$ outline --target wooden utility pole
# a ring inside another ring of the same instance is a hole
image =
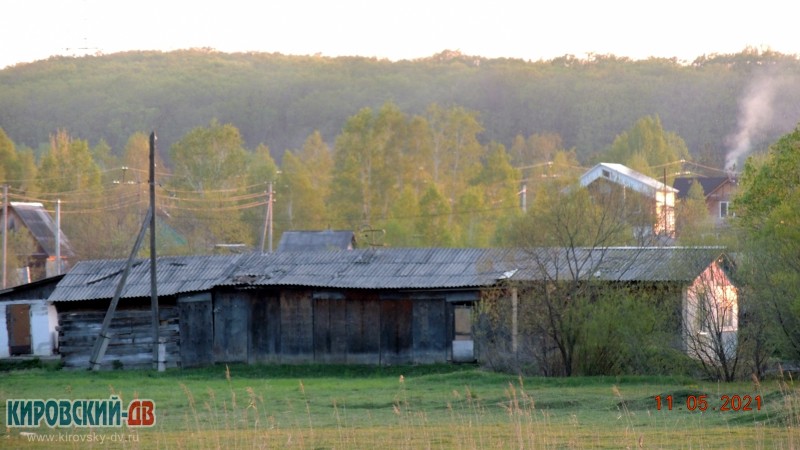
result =
[[[115,292],[103,321],[99,335],[94,345],[89,361],[91,370],[100,370],[102,359],[105,353],[111,337],[108,330],[123,290],[125,286],[133,261],[141,246],[150,221],[150,215],[153,211],[148,209],[147,214],[143,222],[136,240],[127,261],[119,282],[117,285]]]
[[[150,276],[151,298],[151,304],[153,335],[153,368],[157,370],[163,370],[163,365],[159,365],[159,346],[160,342],[159,333],[159,310],[157,289],[156,242],[156,225],[155,202],[155,147],[156,137],[155,132],[151,132],[150,136],[149,169],[150,199]]]
[[[54,236],[55,240],[55,263],[56,275],[61,275],[62,271],[61,256],[61,242],[60,238],[61,218],[61,203],[60,199],[57,199],[56,206],[56,223]]]
[[[3,206],[3,229],[2,252],[2,286],[4,290],[7,286],[7,245],[8,223],[8,205],[9,201],[8,194],[8,185],[3,185],[3,195],[4,199]]]
[[[269,252],[272,253],[273,251],[273,184],[271,181],[269,184],[268,209],[268,219],[269,217],[268,226],[268,244]]]
[[[270,254],[273,250],[273,183],[269,181],[268,185],[267,198],[267,202],[263,230],[259,245],[261,252],[264,253],[265,240],[268,236],[268,247]]]

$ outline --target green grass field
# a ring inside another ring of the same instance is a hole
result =
[[[156,425],[150,429],[118,428],[2,428],[0,443],[1,448],[133,448],[223,449],[256,448],[685,448],[800,448],[800,394],[791,379],[729,384],[699,382],[688,379],[648,377],[524,378],[485,371],[475,367],[445,365],[383,368],[354,366],[256,366],[234,365],[189,370],[92,372],[31,369],[0,372],[0,416],[6,425],[6,398],[61,399],[102,399],[114,394],[122,397],[123,409],[132,398],[147,398],[156,401]],[[760,412],[754,399],[748,411],[720,410],[724,396],[761,397]],[[686,406],[698,406],[699,395],[706,395],[707,411],[689,411]],[[673,409],[667,411],[667,396],[672,395]],[[662,410],[657,410],[656,395],[662,396]],[[89,438],[105,442],[81,442]]]

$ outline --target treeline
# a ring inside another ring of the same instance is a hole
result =
[[[404,113],[395,103],[388,102],[379,109],[364,108],[348,118],[329,146],[318,131],[311,132],[300,148],[287,150],[278,164],[265,144],[249,149],[237,127],[214,120],[190,130],[167,148],[157,144],[157,214],[161,235],[158,240],[161,254],[203,254],[232,246],[264,250],[267,225],[272,224],[275,242],[285,230],[345,229],[358,232],[359,245],[470,247],[513,245],[514,235],[529,242],[532,237],[515,234],[527,203],[540,206],[583,172],[574,150],[566,150],[557,134],[518,136],[509,149],[497,142],[480,143],[484,127],[475,110],[431,104],[422,115]],[[128,137],[120,157],[103,141],[93,146],[62,129],[50,136],[48,146],[37,159],[32,149],[17,145],[0,128],[0,182],[10,185],[10,200],[43,202],[51,212],[61,200],[62,226],[80,259],[116,258],[125,256],[148,205],[149,136],[141,131]],[[685,144],[675,133],[664,130],[658,116],[645,116],[620,135],[602,156],[652,174],[654,169],[671,165],[678,171],[690,157]],[[270,220],[266,219],[271,187],[273,204]],[[15,252],[24,256],[26,245]]]
[[[228,54],[205,50],[169,52],[132,52],[77,58],[59,57],[0,70],[0,125],[19,146],[32,148],[39,155],[47,149],[49,136],[60,128],[95,145],[104,140],[116,157],[121,156],[129,136],[138,131],[155,129],[166,149],[195,127],[205,125],[214,119],[235,125],[248,149],[267,144],[277,160],[286,149],[300,148],[306,138],[317,129],[330,146],[347,119],[366,106],[376,110],[389,100],[408,114],[422,115],[433,102],[445,108],[462,107],[478,113],[483,128],[480,143],[498,142],[510,148],[516,136],[556,134],[565,148],[574,149],[581,162],[606,149],[615,137],[642,116],[658,115],[666,127],[681,136],[696,159],[719,167],[725,150],[739,130],[740,109],[746,97],[770,79],[781,86],[767,93],[775,110],[758,112],[762,126],[748,136],[755,148],[764,148],[792,127],[800,112],[800,64],[798,57],[747,49],[738,54],[702,56],[688,65],[664,58],[639,61],[599,54],[585,60],[569,56],[536,62],[508,59],[488,59],[447,51],[425,59],[395,62],[363,58],[331,58],[258,53]]]

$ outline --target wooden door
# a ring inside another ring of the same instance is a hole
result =
[[[26,304],[13,304],[7,306],[7,323],[9,335],[9,347],[10,355],[26,355],[32,353],[31,342],[30,305]]]

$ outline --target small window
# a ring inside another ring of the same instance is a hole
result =
[[[610,178],[610,172],[607,170],[602,170],[602,176],[606,178]]]
[[[721,201],[723,202],[720,202],[720,218],[724,218],[729,216],[729,202],[725,201]]]

